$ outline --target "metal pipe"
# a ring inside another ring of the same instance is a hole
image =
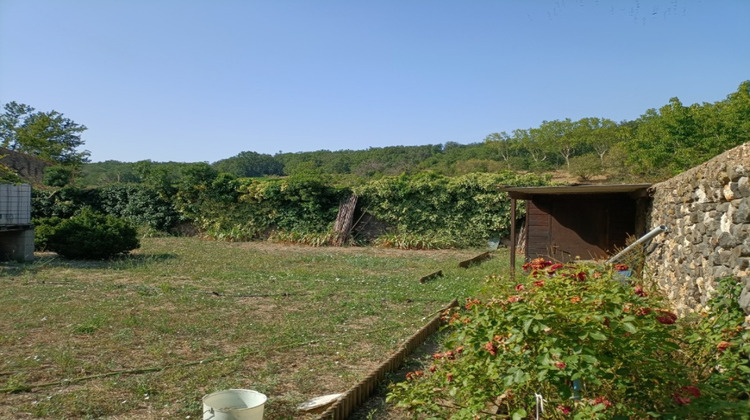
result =
[[[612,263],[616,261],[621,257],[626,254],[639,245],[648,241],[660,233],[668,231],[666,225],[660,225],[644,235],[640,238],[624,249],[614,256],[607,260],[607,263]]]

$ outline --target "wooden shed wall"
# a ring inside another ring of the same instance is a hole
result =
[[[579,257],[583,259],[601,259],[612,253],[617,249],[624,247],[628,235],[636,235],[637,201],[625,194],[572,195],[538,195],[527,201],[528,205],[527,211],[528,239],[526,251],[526,257],[530,259],[541,257],[550,258],[560,261],[569,261]]]

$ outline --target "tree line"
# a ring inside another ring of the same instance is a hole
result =
[[[648,110],[636,120],[617,122],[606,118],[590,117],[577,120],[565,119],[544,121],[537,127],[515,129],[511,132],[490,133],[482,141],[470,144],[448,143],[417,146],[397,146],[356,150],[324,150],[270,155],[247,151],[210,164],[216,170],[240,177],[290,176],[301,173],[317,173],[331,176],[344,183],[355,184],[372,178],[429,171],[448,176],[505,170],[539,172],[562,170],[584,181],[596,176],[615,182],[655,181],[662,180],[699,164],[737,145],[750,141],[750,81],[745,81],[723,100],[711,103],[685,105],[677,98],[673,98],[664,106]],[[163,172],[160,176],[178,178],[186,163],[144,161],[132,163],[107,161],[98,163],[84,163],[79,180],[81,185],[104,185],[115,182],[141,182],[154,175],[152,171]]]

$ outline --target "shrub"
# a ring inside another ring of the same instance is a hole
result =
[[[444,314],[452,330],[444,351],[435,354],[429,367],[407,374],[407,381],[393,385],[388,399],[417,412],[442,418],[465,419],[493,417],[520,419],[539,417],[558,419],[667,418],[747,418],[750,377],[746,356],[739,356],[748,334],[740,336],[742,317],[733,312],[721,311],[706,317],[700,328],[685,325],[640,286],[624,285],[613,279],[613,271],[590,265],[575,264],[568,266],[537,260],[527,266],[530,275],[506,292],[484,302],[469,298],[463,309]],[[686,335],[685,328],[696,332]]]
[[[47,238],[47,246],[49,250],[53,251],[66,258],[75,259],[105,259],[120,254],[126,253],[140,246],[135,227],[126,221],[113,216],[97,213],[90,209],[83,209],[80,213],[60,223]]]
[[[64,220],[64,219],[57,217],[50,217],[48,218],[41,218],[32,220],[35,229],[34,236],[35,250],[40,251],[46,251],[49,238]]]
[[[47,186],[56,187],[64,187],[70,184],[71,180],[73,176],[73,168],[58,165],[56,166],[47,167],[44,171],[43,178],[43,184]]]
[[[128,220],[138,225],[146,225],[151,228],[160,231],[169,231],[180,221],[180,217],[171,202],[161,196],[155,188],[139,184],[114,184],[98,189],[99,205],[103,212]]]

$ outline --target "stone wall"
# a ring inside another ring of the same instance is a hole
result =
[[[652,186],[653,200],[650,215],[650,227],[665,225],[669,231],[654,238],[655,250],[646,258],[646,267],[649,278],[653,279],[666,294],[676,311],[682,314],[703,309],[714,290],[716,278],[734,277],[745,285],[739,302],[746,313],[750,313],[750,142],[728,151],[701,165],[664,182]]]
[[[45,168],[53,164],[35,157],[4,148],[0,148],[0,163],[15,171],[21,177],[33,185],[41,185],[43,180],[43,176]]]

